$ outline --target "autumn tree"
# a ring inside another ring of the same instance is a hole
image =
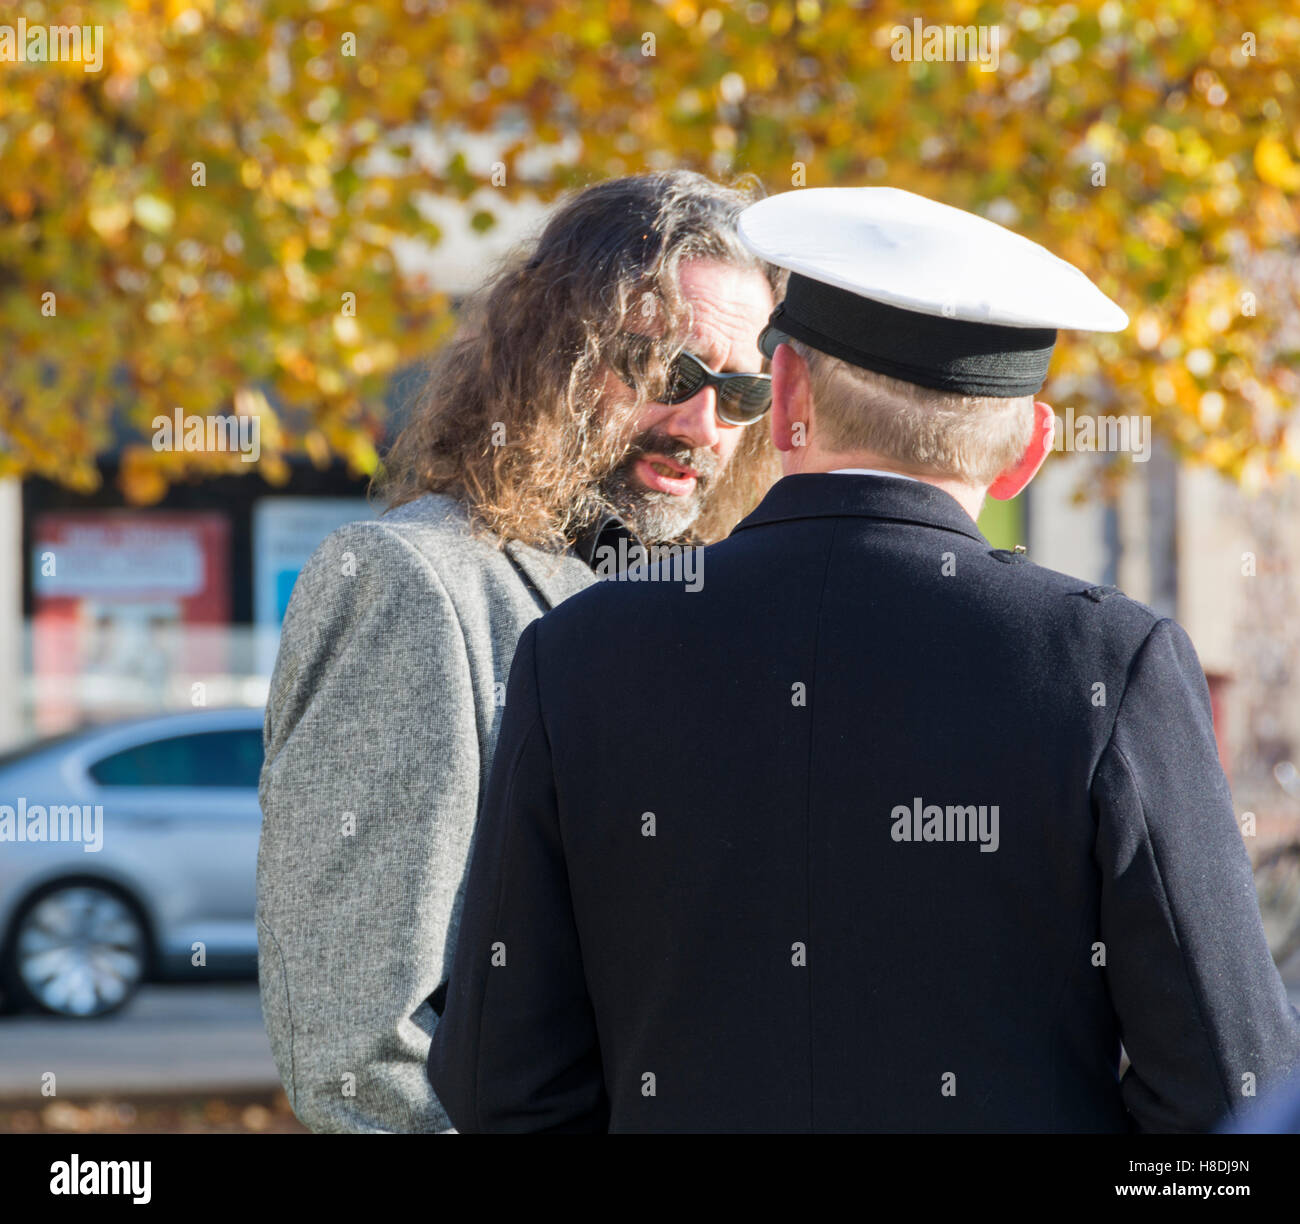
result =
[[[573,185],[646,169],[685,165],[726,177],[753,172],[771,192],[821,185],[898,185],[983,213],[1036,239],[1083,269],[1130,312],[1133,324],[1119,336],[1064,338],[1051,387],[1058,404],[1150,414],[1173,443],[1250,485],[1300,465],[1296,396],[1298,121],[1295,66],[1300,60],[1300,14],[1293,0],[926,5],[925,23],[983,27],[996,59],[936,60],[902,42],[918,13],[894,0],[873,3],[548,0],[517,4],[423,0],[118,0],[61,6],[18,0],[6,22],[103,25],[103,63],[0,62],[0,317],[6,362],[0,392],[0,472],[42,474],[85,488],[97,481],[96,457],[124,430],[123,487],[132,501],[153,501],[180,472],[241,465],[221,455],[152,449],[152,420],[172,412],[254,414],[261,422],[263,474],[282,480],[291,450],[367,472],[376,467],[384,388],[398,367],[427,353],[448,330],[450,303],[437,287],[401,273],[394,242],[440,239],[420,205],[422,193],[466,199],[534,192],[546,199]],[[500,152],[485,166],[471,152],[476,137],[488,137]],[[490,229],[494,210],[477,203],[475,226]]]

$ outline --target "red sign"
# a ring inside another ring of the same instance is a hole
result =
[[[38,695],[36,717],[41,730],[55,729],[85,717],[159,706],[178,683],[226,672],[228,650],[225,628],[230,617],[229,524],[223,515],[205,512],[79,511],[39,513],[33,521],[32,562],[34,661]]]

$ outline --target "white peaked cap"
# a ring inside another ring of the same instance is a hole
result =
[[[1042,387],[1057,328],[1115,332],[1127,326],[1128,316],[1078,269],[1026,238],[977,215],[892,187],[798,189],[759,201],[744,210],[738,222],[742,240],[757,256],[792,272],[786,298],[773,316],[762,346],[770,354],[782,339],[792,337],[853,363],[923,385],[984,395],[1023,395]]]

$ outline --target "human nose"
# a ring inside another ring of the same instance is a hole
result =
[[[668,434],[688,444],[692,449],[716,447],[721,439],[724,426],[717,416],[717,391],[714,387],[706,386],[690,398],[673,407],[672,413],[665,423]]]

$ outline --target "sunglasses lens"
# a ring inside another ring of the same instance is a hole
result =
[[[719,389],[719,410],[733,423],[750,423],[757,420],[767,412],[771,404],[771,380],[755,377],[735,377],[727,380]]]
[[[698,393],[707,380],[707,373],[697,360],[688,353],[683,352],[677,356],[670,367],[668,385],[663,402],[669,404],[681,403]]]

